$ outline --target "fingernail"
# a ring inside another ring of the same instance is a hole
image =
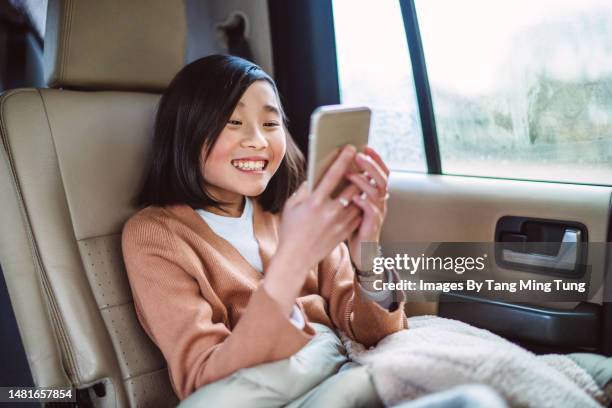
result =
[[[362,200],[366,200],[367,196],[368,195],[364,192],[358,197]]]

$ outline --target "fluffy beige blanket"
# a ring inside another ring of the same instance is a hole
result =
[[[600,407],[610,403],[610,397],[601,390],[590,375],[572,360],[562,355],[550,355],[538,356],[492,333],[458,321],[432,316],[421,316],[409,318],[409,329],[392,334],[381,340],[375,348],[367,349],[362,345],[351,340],[342,333],[342,339],[352,360],[369,366],[378,392],[386,406],[392,406],[402,401],[413,399],[462,384],[481,383],[492,387],[503,396],[511,407],[557,408],[562,407]]]

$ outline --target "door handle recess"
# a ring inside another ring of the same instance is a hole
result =
[[[566,228],[564,232],[559,251],[555,256],[535,253],[527,253],[519,252],[508,249],[502,249],[502,260],[506,262],[530,266],[541,267],[564,270],[575,270],[578,257],[578,243],[581,242],[581,231],[574,228]]]

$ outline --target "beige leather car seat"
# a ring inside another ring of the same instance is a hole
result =
[[[159,94],[183,65],[186,31],[183,0],[49,0],[45,43],[45,75],[49,89],[15,89],[0,96],[1,149],[0,154],[0,260],[35,384],[41,387],[73,387],[83,389],[100,383],[96,388],[100,397],[91,388],[88,392],[96,406],[111,407],[142,406],[172,406],[178,402],[171,388],[164,358],[137,322],[120,250],[120,235],[123,224],[136,211],[131,202],[141,180]]]

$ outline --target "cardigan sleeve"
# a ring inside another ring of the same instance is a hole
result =
[[[376,280],[380,280],[385,283],[398,282],[397,273],[391,269],[386,269],[384,275],[380,276],[366,277],[361,277],[357,275],[359,283],[359,288],[364,296],[374,301],[382,307],[391,311],[395,310],[398,305],[397,297],[395,291],[387,289],[380,290],[376,290],[374,285]]]
[[[360,284],[352,267],[347,246],[343,241],[319,264],[321,281],[320,289],[321,295],[328,301],[330,317],[335,326],[346,333],[350,338],[363,344],[367,347],[373,346],[380,340],[390,334],[407,328],[407,319],[404,312],[405,295],[400,292],[397,307],[388,310],[380,306],[377,302],[370,300],[361,288]]]
[[[161,222],[151,217],[140,219],[131,218],[122,230],[122,248],[129,280],[139,321],[149,336],[161,350],[167,362],[172,385],[179,399],[183,400],[199,387],[227,376],[242,368],[287,358],[303,347],[315,335],[315,330],[306,322],[303,329],[298,328],[282,312],[279,304],[271,297],[260,283],[251,296],[243,314],[232,330],[220,320],[219,314],[202,295],[193,271],[194,265],[179,238]]]

